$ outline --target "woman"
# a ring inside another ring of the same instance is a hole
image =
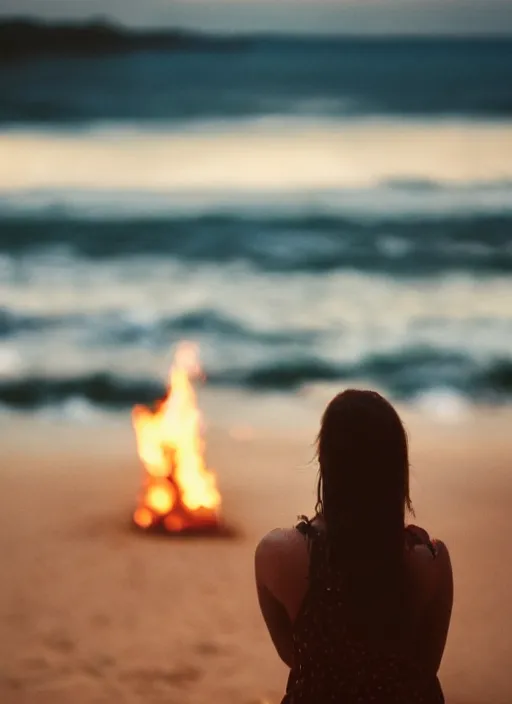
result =
[[[431,541],[425,530],[405,523],[405,513],[412,510],[409,494],[409,466],[406,434],[397,412],[381,395],[371,391],[347,390],[333,398],[325,411],[318,438],[319,479],[316,513],[312,521],[304,517],[294,529],[274,529],[261,540],[255,554],[256,581],[261,610],[278,654],[291,669],[284,704],[442,704],[444,699],[437,675],[446,642],[453,600],[453,582],[449,552],[441,540]]]

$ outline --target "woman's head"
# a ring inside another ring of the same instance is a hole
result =
[[[356,625],[364,626],[366,631],[391,632],[398,622],[404,591],[404,526],[406,509],[412,510],[409,494],[409,467],[407,437],[401,421],[393,406],[375,391],[346,390],[335,397],[329,404],[324,413],[318,438],[319,475],[317,512],[322,514],[325,522],[329,553],[342,570],[349,610]]]
[[[317,445],[319,464],[318,507],[327,519],[340,512],[356,513],[361,518],[370,508],[394,515],[399,512],[403,518],[405,508],[411,509],[409,490],[409,466],[407,436],[399,416],[391,404],[375,391],[349,389],[339,394],[329,403],[323,415]]]

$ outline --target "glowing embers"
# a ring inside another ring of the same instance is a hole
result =
[[[133,516],[135,524],[142,529],[148,530],[156,528],[170,532],[200,531],[217,528],[219,524],[221,498],[217,488],[215,474],[206,467],[204,456],[204,444],[201,431],[201,416],[192,382],[201,375],[197,347],[190,343],[181,343],[176,352],[169,374],[167,395],[151,409],[144,406],[135,406],[132,416],[137,442],[138,453],[144,468],[144,479],[137,507]]]

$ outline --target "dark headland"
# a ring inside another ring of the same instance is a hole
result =
[[[199,33],[171,29],[159,30],[133,30],[103,21],[96,21],[84,24],[73,24],[69,23],[49,24],[33,20],[15,19],[0,21],[0,60],[17,60],[59,55],[72,56],[122,53],[142,51],[176,51],[205,49],[216,50],[239,48],[246,42],[240,38],[204,35]]]

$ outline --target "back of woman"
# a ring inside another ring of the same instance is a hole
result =
[[[318,439],[320,472],[315,519],[303,519],[294,531],[275,531],[261,541],[256,554],[256,575],[261,608],[276,648],[291,670],[284,702],[291,704],[364,704],[439,704],[444,701],[437,674],[447,636],[452,600],[451,566],[446,548],[441,542],[432,543],[424,530],[405,525],[405,511],[410,510],[407,439],[400,419],[391,405],[375,392],[347,391],[337,396],[326,409]]]
[[[310,580],[309,589],[294,624],[294,662],[288,684],[286,701],[296,704],[319,702],[345,702],[354,703],[374,702],[394,704],[436,704],[444,702],[438,678],[414,657],[414,639],[410,637],[410,628],[406,625],[396,639],[380,641],[349,627],[350,620],[344,596],[343,574],[336,570],[329,559],[328,544],[322,531],[307,521],[302,521],[297,527],[309,541],[310,559]]]

